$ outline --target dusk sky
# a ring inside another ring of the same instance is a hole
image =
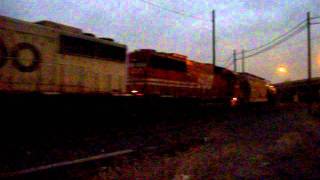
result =
[[[168,0],[146,0],[160,6],[187,14],[191,14],[204,20],[199,20],[178,15],[150,5],[141,0],[39,0],[0,0],[0,15],[21,19],[28,21],[49,20],[77,27],[86,32],[94,33],[98,36],[109,37],[128,46],[130,51],[143,48],[155,49],[159,51],[180,53],[186,55],[193,60],[203,62],[211,62],[212,52],[211,47],[212,43],[211,36],[211,12],[214,8],[216,12],[217,65],[223,66],[226,59],[232,55],[233,49],[251,49],[268,42],[289,30],[306,18],[306,14],[309,10],[313,17],[320,16],[320,0],[215,0],[208,1],[204,0],[182,0],[178,1]],[[306,30],[290,40],[265,53],[247,59],[246,66],[247,71],[277,83],[278,81],[302,79],[307,77],[307,69]],[[320,77],[320,25],[313,25],[312,29],[313,59],[313,77]],[[288,68],[288,74],[276,74],[276,68],[282,65]],[[320,19],[316,19],[312,22],[320,22]],[[242,70],[239,63],[238,70]]]

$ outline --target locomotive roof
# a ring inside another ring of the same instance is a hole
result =
[[[234,74],[234,75],[236,74],[232,71],[226,68],[218,66],[215,66],[214,71],[217,73],[222,73],[222,72],[230,74]]]
[[[81,29],[70,26],[63,24],[50,21],[46,20],[41,20],[43,21],[38,21],[33,23],[36,24],[48,27],[59,30],[64,31],[66,31],[76,33],[82,33],[82,30]]]
[[[125,48],[127,48],[127,46],[119,43],[90,36],[84,34],[81,29],[63,24],[58,23],[46,20],[34,22],[30,22],[17,19],[0,15],[0,19],[3,23],[0,23],[0,28],[13,30],[14,31],[28,32],[29,33],[37,34],[40,36],[50,37],[55,38],[57,34],[62,34],[77,37],[88,40],[95,41],[114,46]]]
[[[244,76],[258,79],[263,80],[267,80],[261,77],[257,76],[256,75],[245,72],[242,72],[238,74]]]
[[[160,52],[155,52],[157,53],[153,53],[157,55],[166,57],[177,60],[185,61],[187,60],[187,56],[185,56],[177,54],[172,53]]]
[[[211,66],[213,65],[209,63],[205,63],[189,59],[188,60],[188,56],[176,53],[169,53],[163,52],[159,52],[153,49],[139,49],[132,52],[133,53],[141,52],[144,53],[155,54],[157,55],[169,57],[169,58],[179,60],[190,62],[192,64],[198,64],[206,66]]]
[[[187,63],[188,64],[192,66],[192,65],[196,65],[205,66],[205,67],[210,66],[210,69],[213,65],[210,63],[205,63],[188,59],[188,57],[184,55],[173,53],[157,52],[156,50],[152,49],[139,49],[132,52],[133,53],[142,53],[155,54],[161,56],[170,57],[168,58],[179,60],[186,61]],[[223,67],[215,66],[214,69],[216,73],[223,73],[233,75],[237,75],[232,71]]]
[[[172,59],[184,61],[185,61],[189,58],[187,56],[175,53],[158,52],[156,50],[152,49],[138,49],[131,53],[146,53],[155,55],[160,56],[166,57]]]

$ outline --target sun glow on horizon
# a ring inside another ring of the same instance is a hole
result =
[[[277,72],[280,74],[287,74],[288,73],[288,69],[284,66],[282,65],[277,68]]]

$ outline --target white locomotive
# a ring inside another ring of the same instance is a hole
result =
[[[43,21],[32,23],[2,16],[0,16],[0,92],[30,92],[53,93],[99,93],[117,95],[125,93],[126,89],[126,53],[127,49],[126,45],[120,44],[115,42],[109,38],[97,38],[93,35],[88,33],[83,33],[81,29],[76,28],[48,21]]]

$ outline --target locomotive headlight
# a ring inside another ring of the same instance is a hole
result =
[[[233,97],[231,100],[231,106],[236,106],[238,103],[238,98],[237,97]]]
[[[137,90],[133,90],[132,89],[131,93],[135,94],[139,92]]]

